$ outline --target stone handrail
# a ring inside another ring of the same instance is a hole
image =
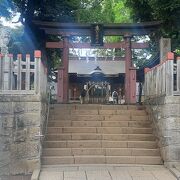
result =
[[[150,69],[149,68],[145,68],[145,83],[144,87],[145,99],[148,99],[152,97],[163,96],[163,95],[168,96],[180,95],[180,57],[177,57],[177,59],[174,59],[174,53],[169,52],[166,59],[156,66]]]
[[[26,54],[25,58],[24,60],[22,54],[18,54],[16,60],[13,59],[13,55],[12,54],[4,55],[0,54],[0,94],[41,94],[46,92],[47,80],[47,70],[43,63],[41,59],[41,51],[36,50],[34,53],[34,58],[32,59],[29,54]]]

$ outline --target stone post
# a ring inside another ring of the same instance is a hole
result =
[[[9,59],[9,64],[10,62],[9,67],[9,90],[12,90],[13,89],[14,81],[13,70],[14,66],[13,61],[13,54],[10,54],[8,55]]]
[[[30,54],[26,54],[26,75],[25,88],[26,90],[30,90]]]
[[[22,77],[21,74],[22,76],[21,71],[21,67],[22,69],[21,64],[22,58],[22,54],[18,54],[17,57],[17,90],[21,90],[21,82],[22,78],[21,80]]]
[[[165,38],[161,37],[160,42],[160,61],[163,62],[161,61],[166,60],[166,56],[168,52],[171,52],[171,39],[169,38]]]
[[[34,83],[36,94],[41,93],[41,77],[42,79],[41,74],[41,51],[37,50],[34,52],[35,66],[35,78]]]
[[[1,53],[0,55],[0,90],[3,90],[3,75],[4,77],[3,67],[4,57]]]
[[[173,94],[174,79],[173,74],[174,62],[173,64],[174,58],[174,53],[168,52],[166,55],[166,61],[167,59],[166,68],[166,72],[165,77],[166,75],[166,95],[168,96],[172,96]]]
[[[176,69],[177,73],[177,91],[180,95],[180,56],[178,57],[177,58],[177,71]]]

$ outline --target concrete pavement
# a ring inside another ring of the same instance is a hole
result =
[[[147,166],[124,166],[110,165],[106,166],[102,165],[83,165],[81,166],[65,166],[43,167],[39,178],[41,180],[176,180],[176,179],[170,171],[163,166],[159,165]]]

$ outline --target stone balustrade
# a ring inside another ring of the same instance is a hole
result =
[[[153,97],[165,95],[167,96],[180,95],[180,57],[177,57],[177,59],[174,59],[174,54],[170,52],[170,53],[167,54],[167,58],[159,64],[156,66],[150,69],[149,68],[145,68],[145,83],[144,87],[145,95],[145,99],[147,99]]]
[[[27,176],[32,174],[33,170],[40,167],[41,145],[41,140],[40,136],[43,132],[47,118],[47,111],[48,107],[47,98],[47,72],[46,68],[41,60],[41,51],[35,51],[34,55],[34,59],[30,59],[30,55],[26,55],[24,60],[22,55],[18,55],[16,60],[14,60],[12,55],[0,55],[0,177],[10,176],[19,174]]]
[[[175,166],[175,165],[179,164],[180,160],[180,154],[179,156],[180,148],[180,58],[174,59],[174,53],[168,53],[166,59],[162,61],[159,65],[156,66],[151,69],[145,69],[145,87],[144,91],[145,95],[145,102],[146,108],[153,123],[154,134],[156,135],[162,158],[164,160],[164,164],[169,167]]]

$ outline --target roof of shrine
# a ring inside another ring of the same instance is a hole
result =
[[[105,75],[106,76],[111,76],[120,74],[125,73],[125,61],[94,61],[76,60],[69,60],[69,73],[74,73],[78,75],[79,76],[87,76],[91,75],[92,71],[99,66],[99,67]]]

